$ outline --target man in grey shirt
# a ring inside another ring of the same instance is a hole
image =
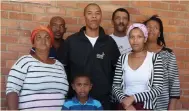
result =
[[[115,41],[118,46],[120,53],[123,54],[130,52],[132,50],[130,44],[128,40],[128,37],[126,35],[126,31],[129,24],[130,18],[129,12],[125,9],[123,8],[119,8],[115,10],[112,15],[112,23],[114,26],[114,30],[113,34],[110,35]]]

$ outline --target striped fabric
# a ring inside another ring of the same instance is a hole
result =
[[[62,107],[62,110],[103,110],[101,103],[97,100],[94,99],[90,97],[89,98],[86,102],[85,104],[80,103],[80,101],[75,97],[73,97],[73,98],[66,101]]]
[[[172,98],[178,98],[176,99],[180,98],[180,85],[178,72],[178,68],[176,62],[176,58],[174,54],[171,50],[167,48],[163,48],[162,51],[159,52],[159,55],[161,55],[163,61],[165,73],[164,78],[163,91],[160,96],[157,97],[157,105],[156,109],[167,110],[168,108],[169,100]]]
[[[43,63],[29,55],[25,55],[20,58],[13,66],[10,71],[7,82],[6,93],[7,94],[11,92],[15,92],[18,94],[19,98],[19,109],[22,110],[61,110],[61,107],[65,100],[65,97],[67,93],[68,89],[68,83],[66,74],[63,66],[60,62],[56,60],[57,61],[53,64],[47,64]]]
[[[161,57],[157,54],[153,54],[153,56],[152,58],[154,62],[153,63],[154,65],[152,67],[152,75],[149,81],[148,88],[149,86],[150,91],[138,93],[134,95],[135,101],[136,102],[143,102],[144,104],[143,108],[146,109],[154,109],[156,106],[156,102],[157,96],[161,94],[162,89],[163,85],[163,78],[164,74],[163,69],[163,65]],[[120,103],[125,96],[125,94],[123,92],[125,84],[124,79],[123,81],[124,75],[124,70],[123,68],[125,61],[126,54],[124,54],[120,56],[118,60],[115,72],[115,75],[113,80],[113,84],[112,89],[113,87],[113,93],[117,98],[119,101]]]

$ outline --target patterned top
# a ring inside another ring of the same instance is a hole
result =
[[[161,51],[158,54],[162,57],[165,73],[164,78],[163,91],[157,98],[157,105],[156,109],[167,110],[168,108],[169,101],[171,98],[175,98],[179,99],[180,97],[180,85],[179,78],[178,69],[176,61],[176,58],[174,54],[171,49],[170,49],[163,47]]]
[[[57,61],[53,64],[46,64],[36,59],[30,55],[25,55],[20,58],[13,66],[10,71],[7,82],[6,93],[7,94],[11,92],[15,92],[18,94],[19,98],[19,110],[61,110],[61,107],[65,100],[65,96],[67,95],[69,85],[68,84],[67,77],[63,66],[60,62],[56,60]]]
[[[85,104],[80,103],[80,101],[75,97],[74,97],[71,99],[66,101],[62,107],[62,110],[103,110],[101,103],[97,100],[94,99],[90,97],[89,98],[86,102]]]
[[[153,64],[151,72],[151,76],[148,83],[148,87],[150,90],[148,91],[135,94],[134,93],[135,102],[143,102],[144,104],[143,108],[146,109],[154,109],[156,106],[156,102],[157,96],[161,94],[163,86],[163,78],[164,74],[163,65],[161,57],[157,54],[153,54],[152,58]],[[113,90],[113,93],[117,98],[120,102],[126,96],[123,92],[124,88],[125,88],[124,75],[124,71],[123,67],[126,61],[125,60],[126,54],[124,54],[119,57],[116,67],[115,74],[113,81],[113,87],[112,85]]]

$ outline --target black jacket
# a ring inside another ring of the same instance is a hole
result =
[[[96,99],[102,100],[107,97],[108,97],[111,91],[114,73],[115,67],[117,60],[120,55],[120,53],[115,41],[108,35],[106,35],[102,27],[100,27],[99,32],[99,37],[96,42],[94,46],[94,48],[84,33],[86,27],[82,27],[79,32],[76,33],[72,35],[65,40],[64,45],[61,45],[60,49],[58,52],[58,60],[62,62],[64,64],[68,77],[69,84],[75,74],[86,73],[84,74],[89,74],[92,80],[93,86],[90,95]]]

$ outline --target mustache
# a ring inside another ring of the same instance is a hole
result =
[[[97,22],[97,20],[93,20],[90,22]]]
[[[121,22],[117,25],[121,26],[125,26],[126,25],[122,22]]]
[[[61,34],[61,32],[60,31],[56,31],[55,33],[54,31],[54,34],[58,34],[56,33]]]

